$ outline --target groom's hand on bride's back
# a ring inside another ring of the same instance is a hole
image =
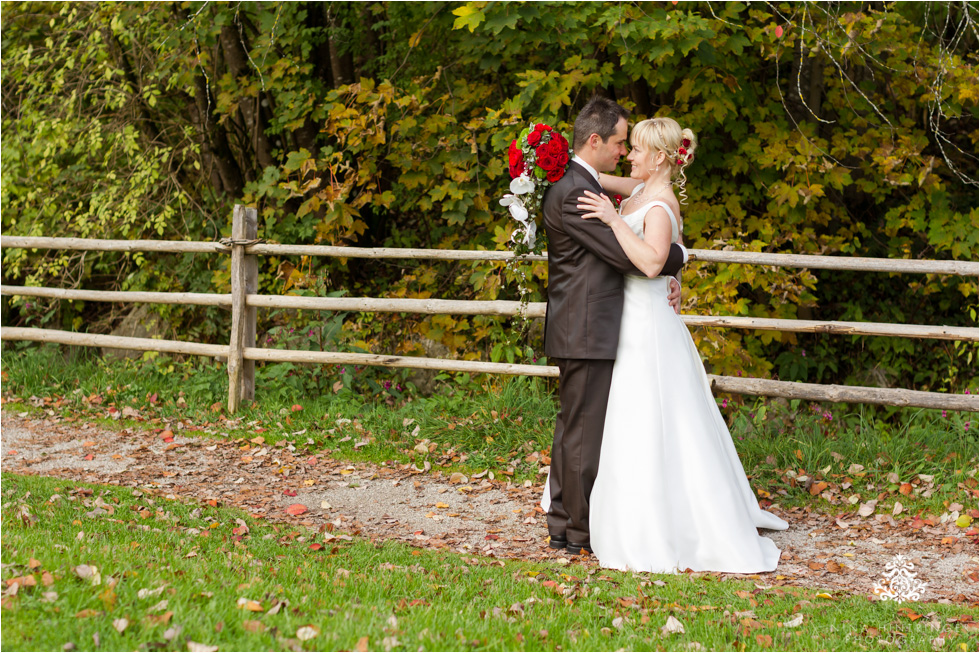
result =
[[[679,281],[675,278],[671,276],[669,283],[670,290],[668,294],[668,302],[669,304],[676,314],[680,315],[681,287]]]

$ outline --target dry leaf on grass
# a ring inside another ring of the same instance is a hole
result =
[[[671,615],[668,618],[665,624],[661,629],[662,634],[667,635],[676,633],[685,634],[685,628],[681,622]]]
[[[299,628],[296,633],[296,637],[301,641],[307,641],[319,635],[320,631],[315,625],[307,625]]]

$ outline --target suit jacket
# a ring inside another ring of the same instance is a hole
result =
[[[623,303],[624,275],[643,275],[630,261],[617,240],[611,228],[598,219],[583,219],[577,203],[584,190],[604,192],[596,179],[581,165],[571,161],[564,177],[547,189],[543,203],[543,221],[548,240],[548,280],[545,331],[545,353],[547,357],[577,359],[616,359]],[[661,275],[675,275],[683,265],[683,252],[673,243]]]

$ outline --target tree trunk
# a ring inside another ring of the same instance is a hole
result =
[[[195,81],[196,90],[194,101],[196,121],[202,137],[202,153],[210,159],[209,163],[212,168],[212,179],[216,174],[220,183],[211,182],[230,196],[238,198],[244,186],[244,180],[228,141],[227,134],[208,111],[209,104],[212,108],[216,104],[210,100],[208,86],[202,75],[197,75]]]
[[[275,164],[271,151],[271,145],[266,135],[261,115],[259,102],[261,94],[257,94],[255,98],[240,97],[239,106],[249,138],[249,144],[253,150],[260,168],[264,168]],[[242,42],[242,38],[235,26],[226,25],[221,28],[220,40],[226,61],[230,70],[236,79],[251,77],[251,71],[245,46]]]
[[[640,115],[651,116],[651,109],[649,93],[647,84],[643,79],[632,81],[629,89],[631,98],[636,106],[635,113]]]

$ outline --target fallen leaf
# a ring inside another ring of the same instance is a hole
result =
[[[299,628],[296,633],[296,637],[301,641],[307,641],[319,635],[320,631],[315,625],[307,625]]]
[[[801,626],[804,620],[804,617],[802,613],[798,613],[798,614],[788,621],[782,623],[782,626],[787,627],[796,627]]]
[[[813,496],[817,495],[828,487],[828,483],[822,481],[814,483],[810,486],[809,493]]]
[[[86,565],[79,565],[74,568],[74,571],[78,577],[84,580],[90,580],[93,585],[99,585],[101,582],[101,577],[97,567]]]
[[[31,587],[36,586],[36,578],[32,575],[28,575],[26,576],[18,577],[7,579],[5,583],[9,586],[16,584],[20,587]]]
[[[899,488],[899,492],[903,495],[910,495],[913,489],[912,483],[905,482],[900,484]]]
[[[863,517],[869,516],[875,512],[877,501],[876,499],[863,503],[858,510],[858,514]]]
[[[129,624],[128,619],[124,618],[113,619],[112,623],[113,627],[118,633],[122,633],[126,629]]]
[[[368,651],[369,640],[368,636],[363,636],[358,640],[354,650],[361,653]]]
[[[262,608],[261,604],[257,601],[249,599],[242,597],[237,600],[237,609],[243,609],[254,612],[262,612]]]
[[[285,510],[286,513],[292,515],[297,516],[305,513],[309,510],[304,504],[290,504]]]
[[[770,647],[772,644],[772,637],[768,635],[762,635],[760,634],[755,637],[757,644],[761,647]]]
[[[245,620],[241,623],[244,629],[249,632],[263,632],[265,629],[265,625],[261,621],[253,620]]]
[[[41,562],[36,559],[32,558],[30,558],[27,565],[29,569],[36,569],[41,566]]]
[[[187,645],[188,651],[195,653],[212,653],[218,651],[219,647],[216,645],[212,646],[188,640]]]
[[[101,615],[101,612],[93,609],[83,609],[75,614],[75,618],[86,618]]]
[[[660,629],[663,635],[678,633],[685,634],[685,629],[683,624],[671,615],[669,616],[664,626]]]
[[[152,596],[159,595],[165,589],[166,585],[164,585],[152,590],[148,589],[140,589],[137,594],[139,599],[143,599]]]

